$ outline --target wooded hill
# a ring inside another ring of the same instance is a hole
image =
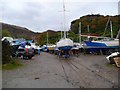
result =
[[[93,33],[103,35],[105,32],[105,36],[110,36],[110,23],[108,23],[108,25],[106,31],[105,30],[106,25],[109,18],[110,17],[110,19],[112,22],[113,34],[115,38],[120,28],[120,16],[117,15],[115,16],[105,16],[97,14],[98,15],[88,15],[81,17],[80,18],[75,20],[71,22],[71,27],[70,27],[72,32],[76,33],[76,35],[79,31],[79,22],[83,23],[82,24],[81,26],[82,30],[83,35],[84,34],[88,33],[87,26],[88,25],[89,25],[90,33]]]
[[[2,26],[2,35],[5,36],[10,36],[14,38],[20,38],[31,39],[35,37],[35,33],[28,29],[24,27],[13,25],[8,24],[4,23],[0,23]]]

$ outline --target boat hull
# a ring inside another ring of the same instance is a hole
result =
[[[111,42],[112,44],[109,43],[109,46],[108,44],[108,40],[106,45],[105,41],[104,43],[102,42],[98,42],[94,41],[96,42],[92,41],[85,41],[86,46],[84,47],[87,51],[88,52],[96,53],[97,52],[101,52],[105,53],[112,52],[115,50],[119,50],[120,46],[117,44],[118,42],[115,43],[114,41],[115,44],[112,43],[112,40]]]
[[[73,46],[73,41],[71,39],[65,38],[67,39],[61,39],[57,44],[58,49],[61,50],[65,50],[63,51],[67,50],[67,51],[71,49]]]
[[[89,41],[85,41],[86,46],[89,48],[119,48],[119,45],[117,40],[116,42],[114,41],[112,42],[111,40],[110,43],[108,40],[107,42],[103,42]],[[109,42],[109,45],[108,46],[108,42]]]
[[[71,50],[72,46],[61,46],[63,47],[58,47],[59,50],[67,51]]]

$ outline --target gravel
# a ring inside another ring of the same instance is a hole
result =
[[[59,58],[55,55],[43,52],[42,51],[41,55],[37,55],[30,60],[22,60],[21,58],[20,62],[24,65],[23,66],[15,70],[7,70],[2,72],[3,76],[2,85],[3,88],[111,88],[118,87],[118,68],[116,67],[109,67],[108,64],[107,60],[104,58],[107,56],[103,55],[89,55],[91,54],[85,55],[82,54],[78,57],[70,57],[70,58],[66,60],[62,58]]]

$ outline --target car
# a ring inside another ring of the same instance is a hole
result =
[[[31,59],[34,55],[34,50],[31,48],[18,48],[18,50],[16,52],[16,56],[18,57],[22,57],[24,59]]]

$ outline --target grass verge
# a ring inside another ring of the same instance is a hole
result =
[[[21,66],[23,66],[19,61],[19,59],[18,61],[15,57],[14,59],[9,62],[9,63],[2,65],[2,70],[11,70],[16,69]]]
[[[105,65],[108,67],[112,67],[110,68],[115,67],[117,66],[115,64],[111,64],[109,63]]]

